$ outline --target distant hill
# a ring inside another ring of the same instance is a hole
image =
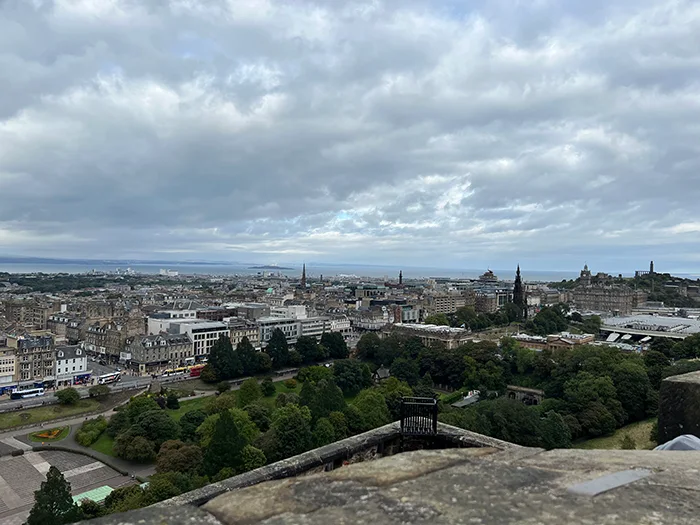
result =
[[[294,268],[289,267],[285,267],[274,265],[260,265],[256,266],[252,266],[248,268],[250,269],[269,270],[293,270]]]

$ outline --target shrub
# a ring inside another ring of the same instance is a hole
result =
[[[108,425],[108,423],[104,416],[99,416],[99,417],[85,421],[77,432],[75,436],[76,441],[81,445],[88,446],[95,442],[106,429]]]
[[[226,381],[222,381],[217,384],[216,390],[220,393],[223,393],[231,389],[231,384]]]
[[[284,386],[288,389],[292,390],[296,388],[298,383],[297,382],[295,379],[292,378],[285,381],[284,382]]]
[[[173,392],[169,393],[167,397],[166,404],[167,408],[170,409],[175,410],[180,408],[180,404],[178,398]]]
[[[276,391],[271,377],[268,376],[263,379],[261,383],[261,388],[262,392],[265,397],[269,397],[274,396]]]

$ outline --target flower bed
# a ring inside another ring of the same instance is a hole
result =
[[[58,441],[65,438],[69,432],[69,427],[67,426],[65,427],[61,427],[39,431],[29,435],[29,439],[36,442],[54,441]]]

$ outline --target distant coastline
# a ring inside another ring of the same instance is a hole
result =
[[[255,266],[251,266],[247,268],[249,269],[260,270],[292,270],[295,268],[273,265],[259,265]]]

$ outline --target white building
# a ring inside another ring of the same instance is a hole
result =
[[[300,323],[297,319],[289,318],[263,317],[257,321],[259,326],[260,334],[260,341],[264,347],[270,339],[274,330],[279,328],[285,335],[288,344],[295,344],[298,338],[301,334],[301,328]]]
[[[0,390],[5,386],[9,386],[15,383],[15,376],[17,371],[16,362],[16,356],[14,350],[4,350],[0,352]]]
[[[328,321],[329,327],[330,332],[340,332],[346,338],[350,336],[352,332],[352,329],[350,319],[346,316],[340,316],[332,318]]]
[[[308,316],[306,306],[302,305],[291,305],[289,306],[284,306],[272,307],[270,310],[270,317],[283,318],[302,319],[306,319]]]
[[[56,371],[55,375],[58,386],[67,385],[73,385],[87,382],[92,372],[88,368],[87,353],[77,345],[74,346],[62,346],[56,347]]]
[[[188,334],[192,342],[195,359],[198,361],[207,358],[214,343],[222,336],[229,337],[230,333],[228,326],[221,322],[203,321],[199,322],[195,319],[191,320],[179,320],[171,321],[169,330],[171,333]]]
[[[300,330],[300,336],[308,336],[315,337],[320,340],[323,333],[330,330],[330,319],[326,317],[312,317],[299,320]]]
[[[192,320],[196,319],[196,310],[187,309],[189,310],[163,310],[150,315],[148,318],[148,334],[153,335],[169,330],[170,323],[175,320]]]

